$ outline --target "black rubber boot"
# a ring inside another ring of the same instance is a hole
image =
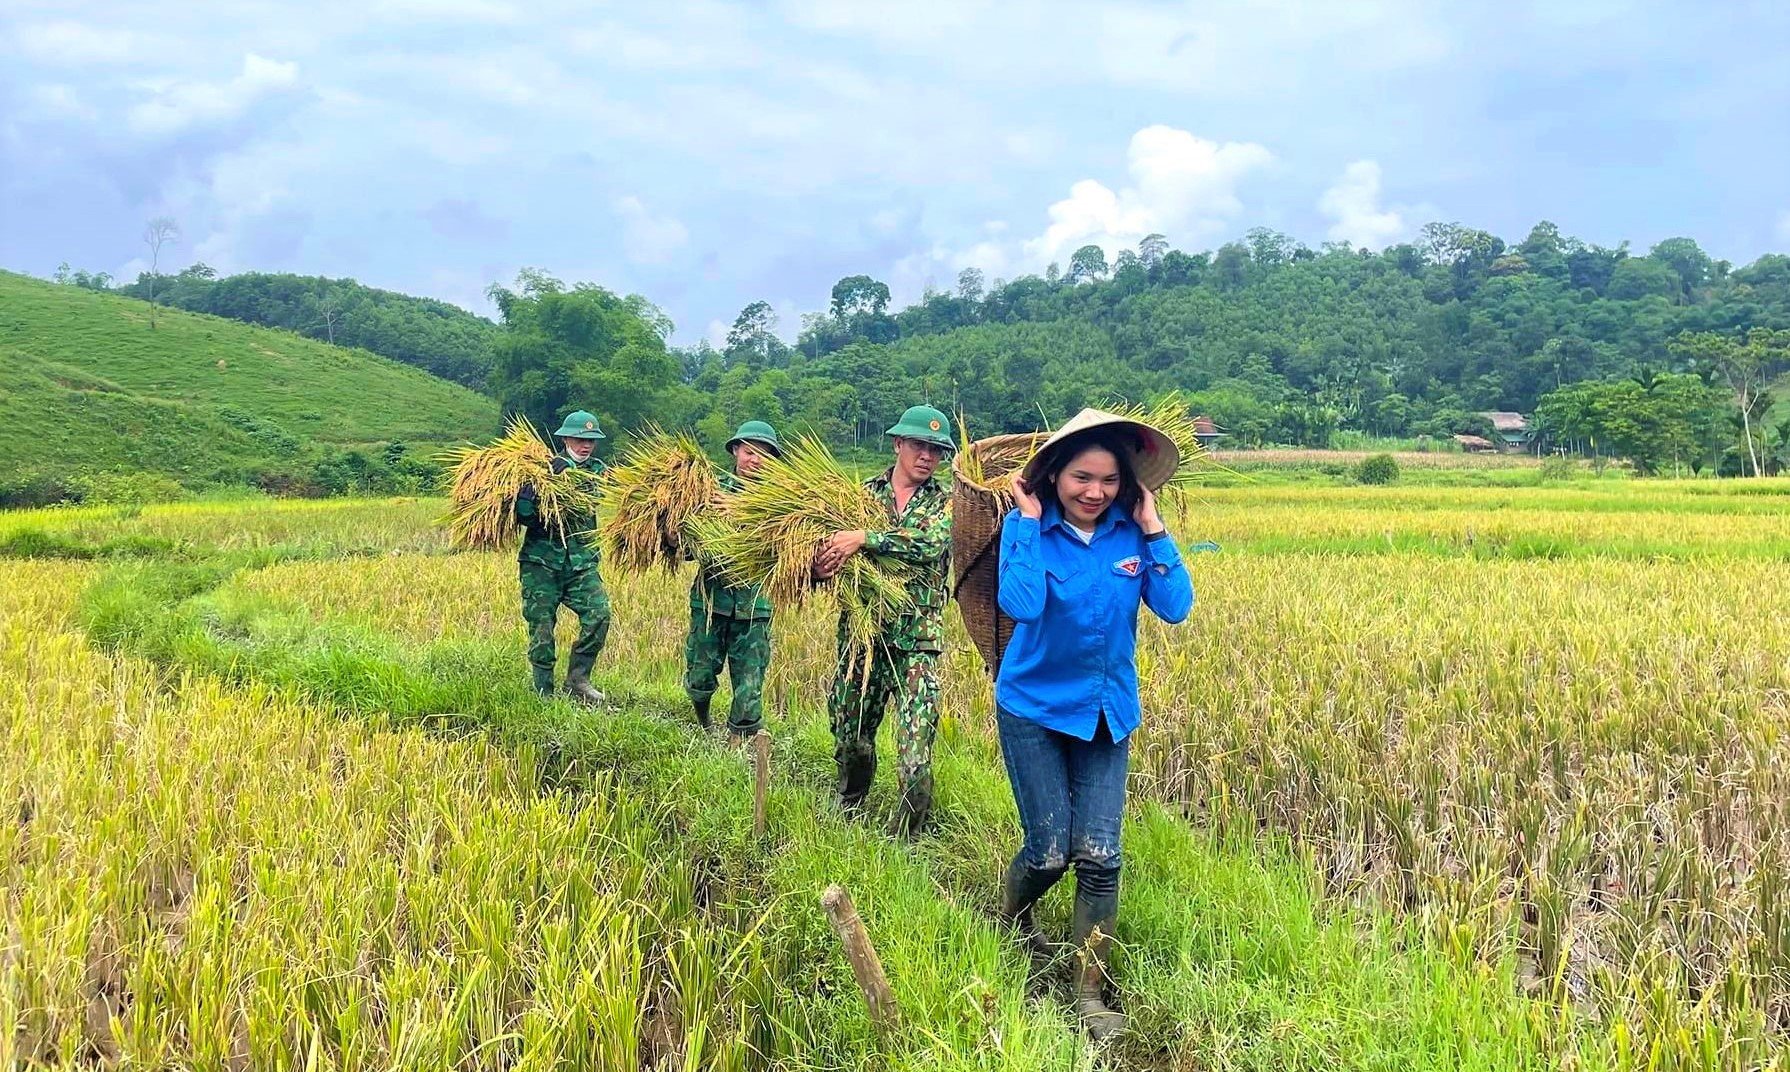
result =
[[[1017,856],[1010,864],[1006,872],[999,912],[1000,919],[1015,929],[1033,959],[1047,962],[1053,960],[1064,951],[1064,947],[1049,941],[1037,926],[1034,917],[1034,906],[1062,876],[1063,869],[1045,869],[1026,866]]]
[[[704,697],[699,699],[692,698],[692,705],[696,720],[700,727],[706,730],[711,728],[712,722],[710,711],[712,697]]]
[[[531,666],[533,690],[542,697],[551,697],[555,691],[553,670],[549,668],[544,669]]]
[[[1095,1041],[1105,1040],[1124,1030],[1127,1020],[1125,1015],[1110,1008],[1104,998],[1117,906],[1117,873],[1090,876],[1078,872],[1078,886],[1074,909],[1073,939],[1076,949],[1074,985],[1076,1011],[1084,1027]],[[1084,889],[1084,884],[1097,886],[1093,891]]]
[[[575,654],[568,660],[568,670],[563,689],[567,696],[580,703],[591,706],[602,705],[605,701],[605,696],[590,683],[589,675],[595,660],[595,656],[581,657]]]
[[[854,813],[860,810],[872,784],[875,768],[875,754],[851,753],[837,757],[836,762],[838,772],[835,803],[843,812]]]
[[[888,832],[891,836],[911,840],[919,835],[926,826],[932,806],[933,790],[933,777],[929,772],[914,779],[912,783],[903,789],[895,811],[889,823]]]

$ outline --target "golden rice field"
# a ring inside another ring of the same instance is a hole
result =
[[[1171,526],[1186,544],[1212,539],[1222,551],[1189,556],[1199,603],[1187,627],[1146,623],[1139,645],[1145,720],[1132,752],[1139,858],[1135,905],[1174,895],[1179,880],[1151,861],[1162,815],[1275,860],[1289,847],[1338,918],[1410,920],[1397,949],[1434,949],[1533,1002],[1579,1042],[1540,1045],[1534,1061],[1452,1059],[1453,1067],[1782,1068],[1790,1028],[1790,482],[1620,482],[1527,488],[1216,488],[1194,491]],[[7,755],[52,773],[16,836],[0,827],[0,858],[14,854],[5,999],[23,1026],[11,1054],[75,1062],[98,978],[90,949],[133,948],[142,989],[205,969],[260,980],[223,1007],[207,997],[168,995],[205,1067],[240,1067],[244,1018],[272,1024],[294,1066],[308,1038],[340,1068],[351,1051],[380,1066],[429,1067],[426,1056],[453,1053],[476,1067],[524,1067],[466,1056],[459,1040],[646,1008],[686,1009],[671,960],[622,954],[691,941],[720,972],[692,1059],[676,1011],[632,1055],[679,1054],[689,1066],[810,1067],[748,1058],[770,1033],[757,1010],[789,1000],[788,960],[739,940],[752,924],[691,908],[689,871],[655,853],[625,798],[582,809],[538,790],[527,763],[470,740],[444,743],[332,721],[285,694],[254,694],[255,720],[228,716],[244,699],[211,682],[92,655],[69,633],[26,623],[64,616],[77,580],[102,566],[8,564],[0,700]],[[195,546],[329,548],[234,575],[223,591],[420,646],[459,642],[515,651],[514,676],[525,676],[513,559],[497,554],[446,555],[428,502],[178,507],[0,516],[0,540],[26,527],[99,540],[136,532]],[[960,829],[997,783],[988,678],[962,635],[945,664],[939,845],[919,850],[950,900],[988,898],[1011,835]],[[610,577],[616,622],[598,670],[610,690],[676,707],[688,578]],[[824,781],[823,706],[835,625],[820,605],[779,617],[767,702],[799,775]],[[428,904],[431,863],[456,850],[488,875],[491,903],[528,905],[498,921],[461,902],[456,918],[390,935],[392,891],[413,882]],[[316,1009],[345,1007],[305,986],[354,989],[366,955],[413,970],[422,1034],[393,1036],[391,1009],[362,1009],[348,1026],[315,1023]],[[1144,981],[1150,944],[1165,939],[1120,911],[1121,936],[1142,1000],[1213,977],[1188,955]],[[1260,1067],[1223,1037],[1198,1050],[1124,1050],[1114,1068]],[[518,879],[594,859],[623,861],[626,876],[558,894]],[[521,984],[545,950],[568,950],[556,971],[622,980],[557,995]],[[122,1015],[104,1036],[151,1068],[167,1058],[165,1032]],[[1274,1037],[1311,1029],[1323,1038],[1292,1063],[1320,1068],[1357,1026],[1341,1020],[1262,1027]],[[593,905],[622,922],[612,948],[553,943]],[[534,1038],[502,1044],[545,1065],[574,1059]],[[26,948],[55,952],[28,973],[20,969],[20,921]],[[129,852],[75,833],[100,827]],[[1411,1067],[1343,1059],[1338,1067]]]
[[[7,925],[0,980],[0,1067],[307,1068],[499,1068],[638,1068],[675,1053],[695,1067],[741,1068],[755,1047],[770,1049],[777,1008],[767,966],[752,940],[698,912],[691,868],[656,842],[639,804],[600,792],[571,803],[539,794],[530,765],[475,739],[446,742],[415,734],[375,733],[261,688],[239,691],[208,681],[169,677],[143,662],[107,660],[55,626],[80,575],[68,566],[12,565],[0,597],[0,799],[18,802],[17,818],[0,823]]]

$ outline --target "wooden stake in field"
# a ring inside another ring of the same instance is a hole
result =
[[[847,891],[839,885],[831,885],[822,895],[821,902],[831,924],[841,941],[857,982],[864,997],[871,1020],[880,1032],[889,1033],[899,1025],[899,1010],[873,945]]]
[[[755,777],[753,830],[755,838],[762,838],[765,833],[768,789],[770,777],[770,739],[768,733],[762,731],[753,736],[754,767]]]

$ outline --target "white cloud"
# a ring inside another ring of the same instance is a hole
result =
[[[1252,142],[1213,142],[1172,127],[1157,125],[1139,129],[1129,142],[1127,163],[1130,181],[1116,190],[1093,178],[1074,182],[1067,197],[1048,206],[1049,223],[1041,234],[1023,241],[1010,236],[1007,220],[986,220],[981,239],[961,248],[940,242],[898,260],[889,270],[891,287],[899,300],[915,300],[927,285],[950,290],[962,268],[976,267],[990,280],[1043,270],[1049,262],[1065,263],[1074,250],[1089,243],[1101,246],[1110,256],[1135,246],[1146,234],[1161,233],[1183,248],[1198,248],[1224,236],[1243,209],[1237,189],[1246,178],[1271,164],[1275,158],[1267,148]]]
[[[786,19],[807,30],[850,38],[870,47],[934,60],[957,76],[996,85],[1108,84],[1177,92],[1291,96],[1292,88],[1337,70],[1394,71],[1436,65],[1453,53],[1455,44],[1439,12],[1417,0],[1376,0],[1345,4],[1289,0],[1254,0],[1250,2],[1111,0],[1095,9],[1072,0],[1039,0],[1015,18],[1012,6],[974,0],[918,0],[902,5],[849,4],[818,0],[786,0],[778,7]]]
[[[218,122],[238,117],[258,100],[291,87],[297,83],[298,67],[296,63],[271,60],[253,53],[244,55],[241,72],[229,81],[221,83],[191,81],[167,83],[155,87],[155,98],[131,108],[129,115],[130,127],[144,134],[171,134],[196,124]]]
[[[129,31],[106,27],[96,27],[70,20],[25,26],[18,30],[17,45],[28,55],[47,64],[72,65],[121,61],[131,57],[136,40]]]
[[[564,38],[572,49],[607,67],[620,66],[642,71],[715,73],[752,69],[772,60],[771,53],[757,41],[755,32],[764,26],[763,16],[746,6],[719,2],[687,2],[678,4],[649,6],[637,5],[625,12],[624,19],[609,19],[584,27],[574,27]]]
[[[669,260],[675,251],[688,242],[688,232],[684,225],[671,215],[654,215],[639,198],[631,195],[618,198],[614,203],[614,209],[623,222],[623,248],[631,261],[642,264],[660,264]]]
[[[901,227],[907,215],[896,208],[885,208],[872,213],[867,222],[868,228],[877,235],[886,236],[895,234]]]
[[[1410,234],[1410,224],[1397,208],[1381,206],[1381,169],[1375,160],[1358,160],[1349,164],[1334,184],[1324,191],[1317,204],[1318,211],[1333,221],[1326,232],[1331,239],[1369,248],[1381,248],[1404,238]]]
[[[503,136],[482,131],[468,125],[439,118],[422,118],[409,121],[404,127],[401,140],[420,148],[442,162],[457,168],[463,168],[495,159],[511,148],[510,141]]]
[[[97,111],[85,103],[77,91],[73,87],[63,84],[46,84],[32,87],[27,95],[35,113],[50,118],[72,118],[91,120],[97,117]]]
[[[1049,206],[1050,224],[1040,236],[1025,242],[1025,251],[1036,264],[1062,259],[1081,245],[1098,244],[1110,252],[1133,245],[1148,233],[1161,232],[1178,244],[1192,248],[1221,236],[1243,207],[1236,191],[1243,179],[1274,161],[1269,149],[1252,142],[1213,142],[1176,128],[1157,125],[1139,130],[1131,139],[1127,158],[1131,184],[1115,191],[1095,179],[1084,179],[1071,186],[1070,196]]]
[[[512,23],[517,20],[517,10],[510,5],[492,0],[377,0],[369,10],[373,15],[409,24],[420,22],[476,22],[501,24]]]
[[[955,290],[958,274],[964,269],[973,267],[981,270],[989,281],[1006,276],[1022,266],[1016,265],[1009,250],[997,242],[983,240],[964,249],[954,249],[942,244],[935,244],[927,250],[901,258],[892,267],[889,273],[892,293],[898,305],[917,301],[927,288]]]

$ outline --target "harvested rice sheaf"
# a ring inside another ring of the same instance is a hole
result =
[[[1179,457],[1177,468],[1164,487],[1170,490],[1178,490],[1188,486],[1200,469],[1210,467],[1205,449],[1198,439],[1196,420],[1185,399],[1177,392],[1170,392],[1148,405],[1128,404],[1108,407],[1110,412],[1151,426],[1166,435],[1176,446]]]
[[[613,511],[604,529],[606,560],[625,572],[644,573],[656,568],[675,570],[685,556],[686,528],[692,519],[717,507],[722,493],[714,467],[693,437],[649,427],[605,474],[604,498]]]
[[[963,431],[963,440],[954,463],[954,477],[996,495],[1007,507],[1012,505],[1012,481],[1034,457],[1050,435],[1049,431],[994,436],[970,442],[966,424],[960,415],[959,426]],[[1174,492],[1187,486],[1201,469],[1211,467],[1206,451],[1199,441],[1194,416],[1179,392],[1172,392],[1147,405],[1120,403],[1100,407],[1123,417],[1145,423],[1163,432],[1178,447],[1179,465],[1164,488]]]
[[[814,553],[821,542],[837,531],[878,530],[888,526],[887,512],[863,484],[841,465],[819,440],[798,436],[790,442],[781,458],[766,458],[755,478],[745,481],[741,491],[726,497],[725,508],[696,516],[688,527],[703,555],[735,584],[758,586],[779,608],[799,606],[815,591],[831,592],[844,613],[851,641],[866,644],[881,623],[911,607],[906,585],[909,571],[902,565],[864,552],[851,556],[836,577],[823,581],[813,578]]]
[[[581,526],[596,516],[599,500],[597,480],[589,469],[569,468],[555,475],[552,470],[554,451],[526,419],[517,415],[508,422],[503,436],[486,447],[463,446],[444,453],[440,459],[448,470],[451,510],[446,521],[453,544],[471,550],[500,550],[515,546],[517,531],[514,509],[518,495],[527,487],[535,488],[537,512],[550,533],[562,538],[579,533]]]

